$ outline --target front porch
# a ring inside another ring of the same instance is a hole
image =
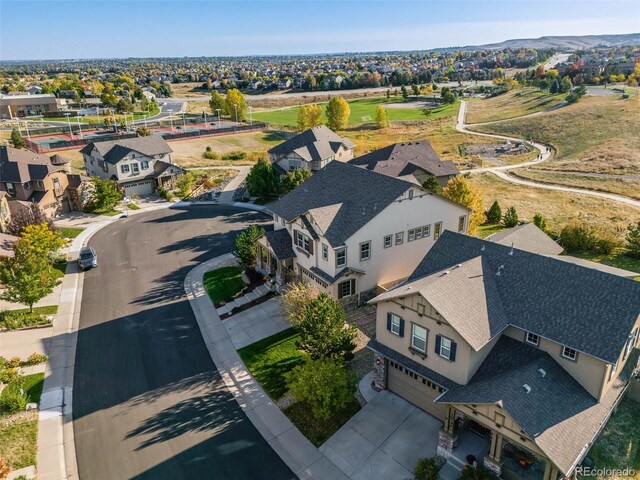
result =
[[[283,287],[294,279],[293,268],[293,261],[295,255],[290,244],[286,243],[291,241],[289,234],[285,229],[268,232],[262,237],[258,239],[256,251],[256,270],[270,277],[274,280],[276,291],[281,292]]]

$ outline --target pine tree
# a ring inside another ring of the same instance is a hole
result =
[[[442,188],[437,178],[433,175],[429,175],[422,185],[425,189],[431,192],[436,194],[440,194],[442,192]]]
[[[636,258],[640,258],[640,220],[636,225],[631,224],[627,226],[626,243],[627,251],[629,256]]]
[[[15,148],[23,148],[26,146],[26,142],[21,134],[18,130],[19,129],[14,128],[12,131],[11,135],[10,140],[11,145]]]
[[[496,199],[486,214],[487,221],[490,223],[495,224],[501,223],[502,215],[502,211],[497,200]]]
[[[516,210],[514,206],[509,207],[504,215],[503,221],[503,225],[508,228],[516,227],[519,223],[519,218]]]

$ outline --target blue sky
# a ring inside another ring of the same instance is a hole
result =
[[[524,0],[492,1],[477,0],[457,1],[305,1],[269,1],[245,2],[230,0],[220,1],[91,1],[60,1],[0,0],[0,60],[118,57],[197,56],[268,54],[294,54],[357,51],[413,50],[495,42],[513,38],[524,38],[548,35],[575,35],[637,32],[640,28],[640,16],[635,0],[607,1],[560,0],[550,1]]]

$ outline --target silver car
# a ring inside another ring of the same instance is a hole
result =
[[[97,267],[97,255],[95,251],[92,247],[83,247],[80,251],[78,261],[79,268],[83,270],[94,267]]]

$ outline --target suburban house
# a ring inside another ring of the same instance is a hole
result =
[[[58,112],[60,109],[56,97],[52,94],[37,94],[33,95],[0,95],[0,118],[7,118],[12,119],[16,117],[23,117],[31,115],[38,115],[53,112]]]
[[[278,286],[295,279],[309,283],[346,304],[362,303],[372,297],[378,288],[399,282],[409,276],[423,256],[445,230],[467,232],[469,210],[443,197],[431,193],[412,183],[383,175],[340,162],[332,162],[301,185],[278,200],[266,206],[273,213],[274,231],[267,233],[258,240],[257,268],[274,276]]]
[[[446,230],[405,282],[371,300],[376,306],[376,336],[368,346],[374,353],[374,386],[391,390],[443,421],[439,435],[438,452],[449,459],[450,468],[461,469],[472,452],[475,460],[505,479],[555,479],[572,476],[623,396],[638,365],[640,318],[640,283],[631,280],[545,256]]]
[[[48,217],[53,217],[60,213],[65,213],[74,209],[68,189],[69,180],[68,175],[68,160],[58,154],[52,157],[6,146],[0,146],[0,191],[5,192],[9,207],[12,212],[31,203],[38,205]]]
[[[449,180],[460,173],[454,162],[441,160],[428,141],[413,142],[395,143],[350,160],[349,163],[370,170],[387,175],[403,179],[422,185],[429,176],[436,176],[441,186],[445,186]]]
[[[304,169],[314,171],[318,171],[334,160],[346,162],[353,158],[355,145],[351,140],[339,136],[323,124],[305,131],[272,148],[268,151],[271,163],[278,173],[283,174],[295,169]]]
[[[157,188],[174,189],[176,178],[185,171],[173,163],[171,157],[172,150],[164,139],[157,135],[147,136],[121,140],[90,143],[80,150],[83,155],[87,172],[90,176],[116,180],[125,195],[145,195],[153,193]]]

